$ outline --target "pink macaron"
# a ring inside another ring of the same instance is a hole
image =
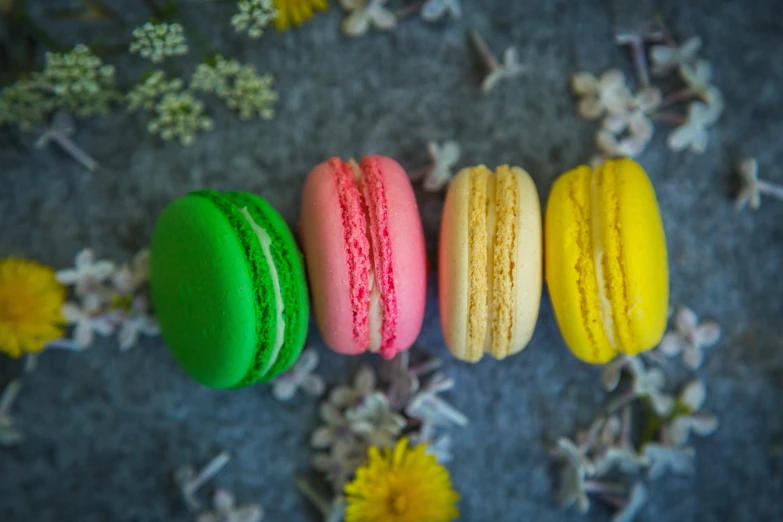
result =
[[[421,328],[426,300],[426,258],[423,232],[414,194],[407,175],[400,165],[392,159],[381,156],[365,156],[360,163],[333,158],[314,167],[305,183],[303,191],[300,230],[317,325],[326,344],[340,354],[358,354],[370,350],[388,359],[412,346]]]

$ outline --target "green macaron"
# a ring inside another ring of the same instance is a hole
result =
[[[152,239],[150,265],[150,282],[153,305],[165,341],[174,357],[187,374],[199,383],[214,388],[234,388],[269,380],[288,369],[298,357],[305,341],[309,315],[308,294],[302,258],[289,228],[280,215],[263,199],[248,193],[203,190],[188,194],[168,204],[157,220]]]

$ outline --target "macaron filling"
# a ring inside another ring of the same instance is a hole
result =
[[[348,267],[353,325],[353,337],[356,344],[370,351],[377,351],[383,356],[389,358],[395,354],[394,349],[397,313],[391,253],[391,245],[385,193],[380,168],[369,158],[365,158],[359,165],[355,161],[345,162],[335,158],[332,163],[340,206]]]
[[[267,264],[274,291],[276,318],[276,325],[275,338],[269,360],[265,367],[261,370],[263,375],[269,370],[276,359],[284,343],[285,337],[284,303],[281,288],[280,279],[274,263],[271,250],[272,240],[268,233],[259,225],[255,221],[248,211],[247,207],[242,207],[240,211],[257,237]]]

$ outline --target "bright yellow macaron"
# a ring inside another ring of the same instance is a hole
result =
[[[545,220],[545,276],[556,317],[566,343],[577,357],[589,363],[607,363],[619,353],[633,355],[654,347],[660,340],[666,328],[668,305],[668,268],[666,244],[661,218],[654,190],[648,177],[640,165],[629,159],[613,159],[595,168],[581,166],[562,175],[553,185],[547,206]]]
[[[439,250],[439,297],[442,327],[446,343],[456,358],[476,363],[486,352],[499,359],[520,351],[530,339],[537,319],[542,287],[542,251],[541,212],[537,190],[530,176],[518,167],[499,166],[494,173],[484,165],[464,169],[457,174],[449,187],[443,213]]]

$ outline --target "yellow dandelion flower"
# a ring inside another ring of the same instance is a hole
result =
[[[448,522],[460,516],[456,504],[460,496],[453,490],[448,472],[433,456],[425,453],[426,445],[409,448],[407,438],[402,438],[393,449],[372,447],[368,450],[368,462],[357,470],[354,480],[345,487],[346,502],[345,522]]]
[[[283,31],[288,29],[292,26],[298,26],[314,16],[314,10],[326,10],[328,6],[328,0],[274,0],[274,6],[278,14],[275,19],[275,25],[278,31]]]
[[[15,358],[25,353],[40,352],[45,344],[64,335],[61,326],[66,323],[61,313],[65,297],[65,289],[56,279],[52,269],[35,261],[13,258],[0,259],[0,352],[4,352]]]

